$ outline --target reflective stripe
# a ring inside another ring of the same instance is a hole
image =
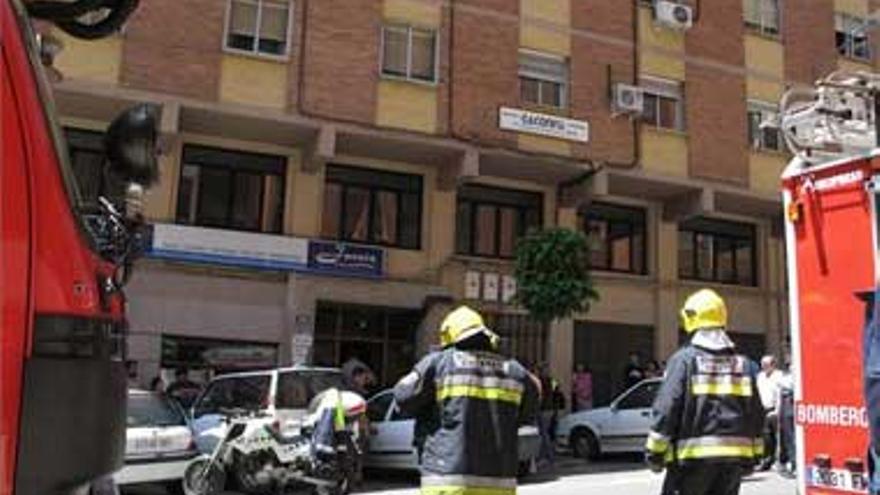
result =
[[[723,457],[737,457],[750,458],[756,456],[756,448],[754,439],[745,437],[710,436],[706,436],[678,441],[676,445],[676,455],[679,460],[700,459]]]
[[[432,486],[428,487],[422,487],[420,491],[421,495],[515,495],[517,490],[515,488],[490,488],[474,487],[452,486]]]
[[[743,396],[747,397],[752,396],[752,381],[750,377],[737,376],[733,375],[720,375],[698,374],[691,377],[691,390],[694,395],[730,395]]]
[[[742,356],[701,356],[696,356],[696,367],[698,373],[723,374],[741,374],[745,372],[747,360]]]
[[[656,454],[664,454],[669,448],[669,437],[650,430],[645,447],[648,452]]]
[[[437,381],[437,387],[440,388],[454,386],[475,386],[483,388],[495,388],[513,391],[522,392],[524,388],[521,382],[514,379],[506,378],[500,378],[493,376],[481,376],[467,374],[469,375],[448,375]]]
[[[513,403],[518,405],[521,401],[522,397],[522,392],[498,388],[485,388],[477,386],[462,385],[460,386],[453,386],[438,388],[436,394],[437,400],[443,400],[448,398],[465,397],[488,400],[495,400]]]
[[[475,488],[499,488],[503,489],[516,488],[517,484],[516,478],[509,478],[489,477],[470,475],[426,475],[421,478],[421,484],[423,488],[427,487],[442,486],[451,486]]]
[[[756,437],[754,440],[754,448],[755,454],[754,452],[755,457],[762,457],[765,455],[765,451],[764,440],[760,437]]]

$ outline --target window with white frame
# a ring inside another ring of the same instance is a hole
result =
[[[682,84],[680,82],[651,78],[644,78],[639,82],[644,92],[644,109],[641,115],[642,122],[658,128],[677,130],[684,130],[684,100]]]
[[[225,42],[225,47],[230,50],[273,56],[284,56],[288,54],[290,42],[289,37],[289,27],[291,23],[292,11],[292,3],[287,0],[229,0]]]
[[[870,59],[871,55],[870,51],[868,31],[869,27],[865,19],[847,14],[837,13],[835,18],[836,43],[839,54],[843,56],[866,60]]]
[[[744,8],[744,22],[747,27],[763,34],[773,36],[777,36],[780,31],[780,13],[779,0],[743,0]]]
[[[521,99],[525,102],[550,107],[563,108],[567,107],[568,93],[568,63],[565,58],[532,51],[521,50],[519,56],[519,75]]]
[[[748,134],[749,144],[752,149],[763,150],[782,151],[782,138],[779,128],[775,126],[766,126],[762,129],[761,124],[765,122],[774,120],[778,113],[777,106],[769,103],[764,102],[750,101],[748,104],[747,116],[748,122]]]
[[[387,25],[382,27],[382,75],[396,77],[412,80],[428,82],[437,82],[437,31],[430,29],[423,29],[410,26],[398,25]]]

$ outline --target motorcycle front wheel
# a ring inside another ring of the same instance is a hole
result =
[[[209,458],[201,458],[190,463],[185,469],[182,482],[183,490],[186,495],[216,495],[222,492],[225,487],[226,477],[225,472],[215,464],[211,464]]]

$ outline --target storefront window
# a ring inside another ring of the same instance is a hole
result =
[[[542,194],[536,193],[474,185],[459,187],[458,194],[456,236],[457,252],[461,254],[486,257],[509,258],[514,256],[517,241],[531,229],[540,228],[542,213]]]
[[[376,375],[380,386],[390,386],[407,373],[415,362],[415,339],[416,331],[421,321],[420,311],[391,308],[320,302],[317,309],[314,347],[312,362],[317,365],[339,367],[350,359],[355,358],[368,365]]]
[[[417,175],[393,173],[338,165],[327,165],[322,222],[322,235],[327,238],[370,244],[416,249],[420,248],[421,222],[422,178]]]
[[[756,237],[754,225],[702,218],[698,218],[682,223],[679,227],[679,274],[682,279],[689,279],[750,286],[756,284]]]
[[[212,374],[237,371],[243,371],[273,367],[277,364],[277,348],[275,344],[163,335],[162,344],[161,367],[168,370],[173,370],[182,368],[192,370],[207,370]]]
[[[643,209],[593,202],[582,216],[582,227],[589,238],[591,247],[590,265],[592,269],[640,274],[646,274],[646,226],[645,213]]]
[[[178,197],[177,216],[178,223],[211,227],[261,232],[280,233],[282,229],[286,157],[241,152],[196,146],[185,146],[183,152],[183,163]]]

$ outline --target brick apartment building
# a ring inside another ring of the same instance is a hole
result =
[[[438,320],[454,303],[465,300],[486,312],[511,352],[530,362],[549,361],[564,383],[576,361],[593,368],[599,403],[619,389],[624,361],[631,350],[662,361],[680,342],[677,309],[689,291],[712,285],[728,299],[736,341],[752,354],[779,349],[786,333],[786,302],[778,177],[788,158],[775,131],[758,128],[788,85],[806,84],[836,68],[872,69],[873,51],[862,27],[870,9],[869,0],[730,0],[685,2],[691,17],[670,18],[668,2],[601,0],[149,0],[118,36],[89,44],[61,36],[66,47],[54,64],[64,75],[55,92],[84,190],[96,194],[101,131],[119,110],[138,101],[162,106],[162,179],[148,199],[148,216],[156,223],[151,253],[130,284],[131,354],[142,381],[177,366],[220,370],[290,361],[334,365],[356,355],[373,366],[388,385],[431,345]],[[529,320],[510,300],[515,291],[511,259],[516,238],[528,228],[544,225],[582,229],[592,236],[594,275],[601,297],[588,314],[544,326]],[[628,100],[621,84],[642,88]]]

